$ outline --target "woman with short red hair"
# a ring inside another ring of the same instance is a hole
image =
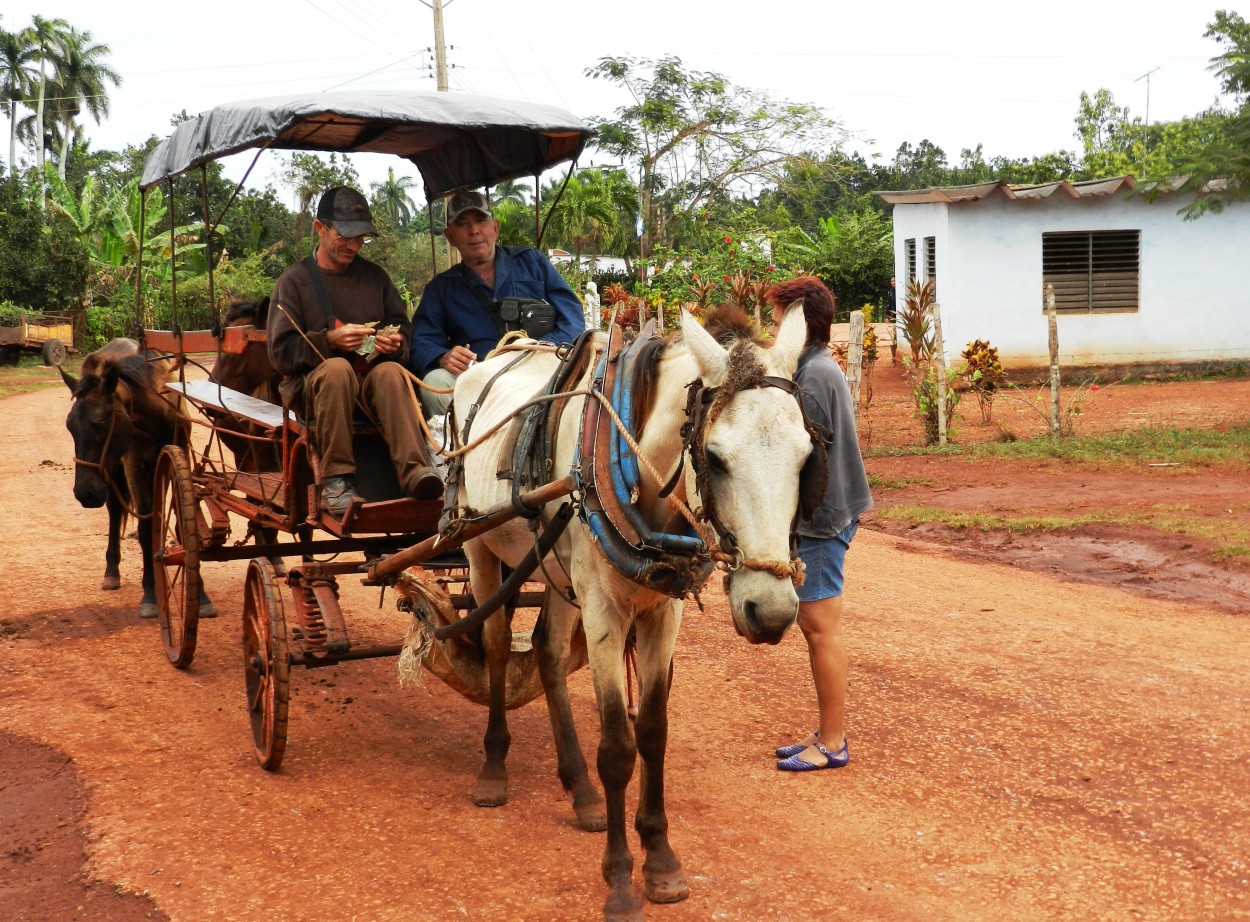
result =
[[[824,438],[824,453],[817,451],[809,463],[825,463],[827,475],[824,493],[810,518],[802,519],[798,526],[798,555],[805,565],[805,581],[797,589],[799,597],[799,626],[807,642],[819,713],[819,726],[800,741],[776,750],[778,770],[796,772],[844,767],[850,761],[845,729],[845,703],[849,664],[841,630],[844,559],[861,517],[873,504],[856,434],[854,409],[846,378],[828,350],[834,311],[834,296],[818,278],[806,276],[772,286],[767,295],[773,306],[773,324],[778,328],[787,310],[802,309],[807,325],[807,339],[795,374],[809,418]]]

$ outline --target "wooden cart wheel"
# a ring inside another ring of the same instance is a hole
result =
[[[281,588],[275,577],[272,563],[263,557],[250,560],[246,578],[243,611],[243,653],[249,714],[257,759],[262,768],[272,771],[279,768],[286,749],[290,666],[287,629]]]
[[[185,668],[192,662],[197,639],[201,586],[199,566],[200,558],[200,517],[187,455],[181,447],[170,445],[163,449],[157,463],[154,485],[152,526],[153,532],[153,564],[162,641],[169,661],[177,668]]]
[[[42,356],[46,364],[50,366],[62,366],[68,357],[68,350],[64,343],[58,339],[50,339],[42,346]]]

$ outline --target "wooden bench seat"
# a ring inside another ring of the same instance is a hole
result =
[[[282,426],[283,419],[281,406],[242,393],[207,380],[189,380],[184,383],[178,382],[166,383],[167,389],[180,393],[197,406],[221,410],[268,429],[275,430]],[[289,413],[289,419],[295,420],[295,413]]]

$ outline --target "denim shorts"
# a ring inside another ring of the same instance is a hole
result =
[[[844,587],[844,564],[847,551],[859,524],[856,519],[833,538],[815,538],[803,536],[798,537],[798,555],[805,565],[805,583],[795,588],[800,602],[812,602],[842,595]]]

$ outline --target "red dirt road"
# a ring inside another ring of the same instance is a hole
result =
[[[706,613],[689,606],[676,657],[667,779],[671,836],[691,884],[690,900],[647,909],[650,920],[801,920],[835,911],[878,920],[1250,919],[1250,759],[1249,621],[1236,606],[1205,598],[1196,579],[1185,602],[969,558],[934,542],[883,534],[868,519],[848,559],[846,632],[852,658],[849,768],[795,777],[775,772],[771,749],[810,728],[814,707],[804,645],[796,633],[774,648],[752,648],[733,635],[720,593],[709,587]],[[7,432],[0,450],[0,513],[8,523],[0,613],[0,900],[7,918],[64,919],[596,919],[605,893],[598,873],[603,838],[577,830],[558,782],[545,709],[536,703],[512,713],[511,803],[493,811],[473,808],[469,794],[480,762],[484,712],[428,676],[424,689],[398,689],[392,659],[292,672],[291,742],[281,772],[267,775],[255,766],[245,711],[239,638],[242,564],[207,564],[203,574],[222,616],[202,624],[197,660],[183,673],[164,663],[155,623],[137,621],[138,545],[127,542],[121,592],[102,593],[104,510],[81,510],[71,495],[72,449],[62,426],[68,397],[62,388],[0,400]],[[391,598],[353,586],[346,611],[357,638],[392,643],[406,627]],[[588,674],[570,680],[584,748],[594,762],[595,720]]]

